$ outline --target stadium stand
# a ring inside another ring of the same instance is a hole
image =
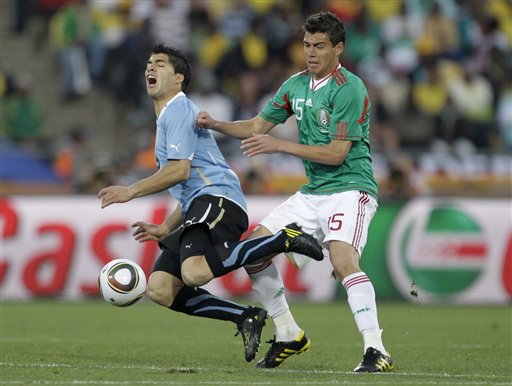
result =
[[[383,198],[392,199],[424,194],[509,196],[511,183],[512,117],[511,56],[512,28],[510,22],[512,11],[510,1],[446,0],[438,1],[402,0],[363,0],[244,1],[100,0],[52,0],[22,1],[1,1],[2,54],[0,88],[6,112],[19,109],[25,79],[31,79],[30,96],[33,115],[17,126],[3,114],[1,125],[2,142],[56,168],[53,173],[59,174],[58,166],[78,127],[85,135],[80,162],[88,172],[78,182],[70,172],[53,181],[58,191],[66,184],[74,185],[67,192],[94,193],[98,186],[119,176],[128,180],[153,171],[149,156],[154,130],[153,111],[146,98],[142,74],[145,64],[144,55],[157,40],[182,48],[192,59],[195,77],[189,93],[199,106],[227,119],[243,119],[260,110],[284,79],[304,68],[300,28],[305,15],[320,9],[331,10],[346,22],[347,46],[341,63],[366,81],[372,101],[372,151]],[[224,152],[241,177],[248,194],[287,194],[305,180],[298,160],[273,156],[249,160],[242,156],[237,141],[223,137],[216,137]],[[2,193],[18,193],[10,164],[5,162],[1,180],[9,182]],[[288,139],[295,139],[294,121],[290,120],[274,134]],[[28,175],[23,183],[39,183]],[[10,154],[2,148],[2,158]]]

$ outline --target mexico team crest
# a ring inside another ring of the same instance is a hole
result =
[[[319,109],[317,112],[316,119],[319,126],[320,131],[323,133],[327,133],[329,130],[330,120],[330,116],[329,112],[325,109]]]

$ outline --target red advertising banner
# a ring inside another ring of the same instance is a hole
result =
[[[98,295],[97,280],[101,267],[114,258],[127,258],[139,263],[148,276],[160,251],[156,242],[138,243],[132,238],[132,225],[137,219],[160,224],[174,208],[176,203],[167,196],[163,195],[159,198],[138,199],[123,205],[116,205],[100,210],[100,202],[93,196],[36,197],[32,196],[3,198],[0,202],[0,215],[2,226],[2,242],[0,266],[0,279],[1,299],[19,300],[37,297],[59,297],[74,299]],[[315,265],[309,264],[299,271],[283,256],[277,256],[275,262],[284,280],[288,295],[314,300],[328,300],[334,297],[336,290],[336,281],[329,278],[331,269],[327,259]],[[241,269],[209,283],[206,287],[218,296],[248,296],[251,292],[250,281],[245,271]],[[252,227],[284,199],[250,199],[249,210]]]
[[[509,302],[512,294],[512,206],[510,200],[442,199],[422,198],[399,204],[382,203],[372,223],[361,266],[371,279],[380,298],[403,298],[411,301],[465,303],[472,304]],[[57,297],[75,299],[98,295],[97,280],[101,267],[112,259],[127,258],[136,261],[148,275],[160,251],[155,242],[139,243],[133,239],[131,224],[139,220],[160,223],[174,209],[175,203],[165,194],[159,196],[134,200],[129,203],[101,209],[99,201],[93,196],[27,197],[5,197],[0,200],[1,247],[0,252],[0,300],[20,300],[43,297]],[[332,268],[327,257],[323,262],[311,262],[298,271],[283,255],[276,257],[275,262],[283,277],[288,296],[317,301],[330,301],[338,295],[344,296],[343,289],[331,276]],[[220,296],[249,296],[252,292],[250,282],[245,270],[241,269],[207,284],[206,288]],[[252,227],[275,207],[284,201],[285,197],[252,197],[247,200]]]

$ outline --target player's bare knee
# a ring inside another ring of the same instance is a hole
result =
[[[213,276],[203,256],[192,256],[183,261],[181,268],[181,274],[183,282],[188,286],[201,286],[207,284],[213,277]]]
[[[355,248],[351,245],[347,243],[339,241],[330,242],[329,251],[330,252],[329,256],[335,272],[339,280],[343,280],[347,276],[356,272],[360,271],[359,261],[360,259],[359,255]]]
[[[208,276],[204,272],[199,269],[193,268],[183,269],[183,266],[181,271],[183,281],[186,285],[192,287],[205,285],[209,280]]]
[[[163,305],[164,297],[161,291],[159,291],[159,288],[152,287],[148,286],[146,290],[146,295],[154,302],[158,304]]]
[[[161,276],[155,275],[151,275],[148,281],[146,289],[146,294],[150,299],[156,303],[165,307],[169,307],[173,302],[177,292],[178,292],[179,288],[175,287],[171,281],[167,280],[163,280]]]
[[[172,294],[165,290],[163,286],[156,285],[153,283],[148,283],[146,291],[147,296],[153,301],[158,304],[164,306],[169,307],[173,300]]]

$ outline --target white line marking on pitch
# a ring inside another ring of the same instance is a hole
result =
[[[11,367],[64,368],[87,369],[126,369],[143,370],[168,371],[170,368],[154,366],[128,365],[119,366],[105,365],[76,365],[53,363],[18,363],[0,362],[0,366]],[[445,378],[458,378],[460,383],[460,378],[479,378],[501,380],[506,381],[503,383],[497,383],[501,385],[512,385],[512,382],[508,382],[509,376],[503,375],[460,374],[406,372],[395,371],[395,372],[376,374],[377,377],[406,377],[415,376]],[[331,384],[359,384],[354,378],[360,376],[360,374],[345,371],[329,370],[304,370],[282,369],[273,369],[271,370],[261,370],[264,372],[274,372],[308,374],[322,374],[347,375],[353,377],[350,381]],[[175,383],[171,382],[145,381],[136,382],[130,381],[125,382],[121,381],[82,381],[76,380],[77,384],[88,384],[92,383],[105,384],[161,384],[193,384],[197,382],[188,383],[186,382]],[[206,372],[224,370],[231,370],[231,368],[201,368],[197,367],[183,368],[178,367],[174,369],[185,371],[192,370]],[[419,381],[415,384],[443,384],[452,382],[442,381]],[[377,383],[375,379],[370,384],[380,384],[384,385],[396,383],[396,378],[393,382],[381,379]],[[470,381],[464,381],[463,384],[472,385],[486,384],[486,382]],[[309,385],[326,383],[304,382],[297,381],[292,384],[302,384]],[[41,380],[32,382],[34,384],[50,384],[55,383]],[[207,384],[222,384],[227,382],[216,382],[204,381],[196,383]],[[257,382],[252,384],[275,384],[271,382]],[[9,384],[19,384],[19,381],[11,380]],[[361,382],[360,384],[368,384],[368,382]],[[2,384],[6,382],[6,380],[2,380]],[[408,384],[413,384],[409,381]]]

